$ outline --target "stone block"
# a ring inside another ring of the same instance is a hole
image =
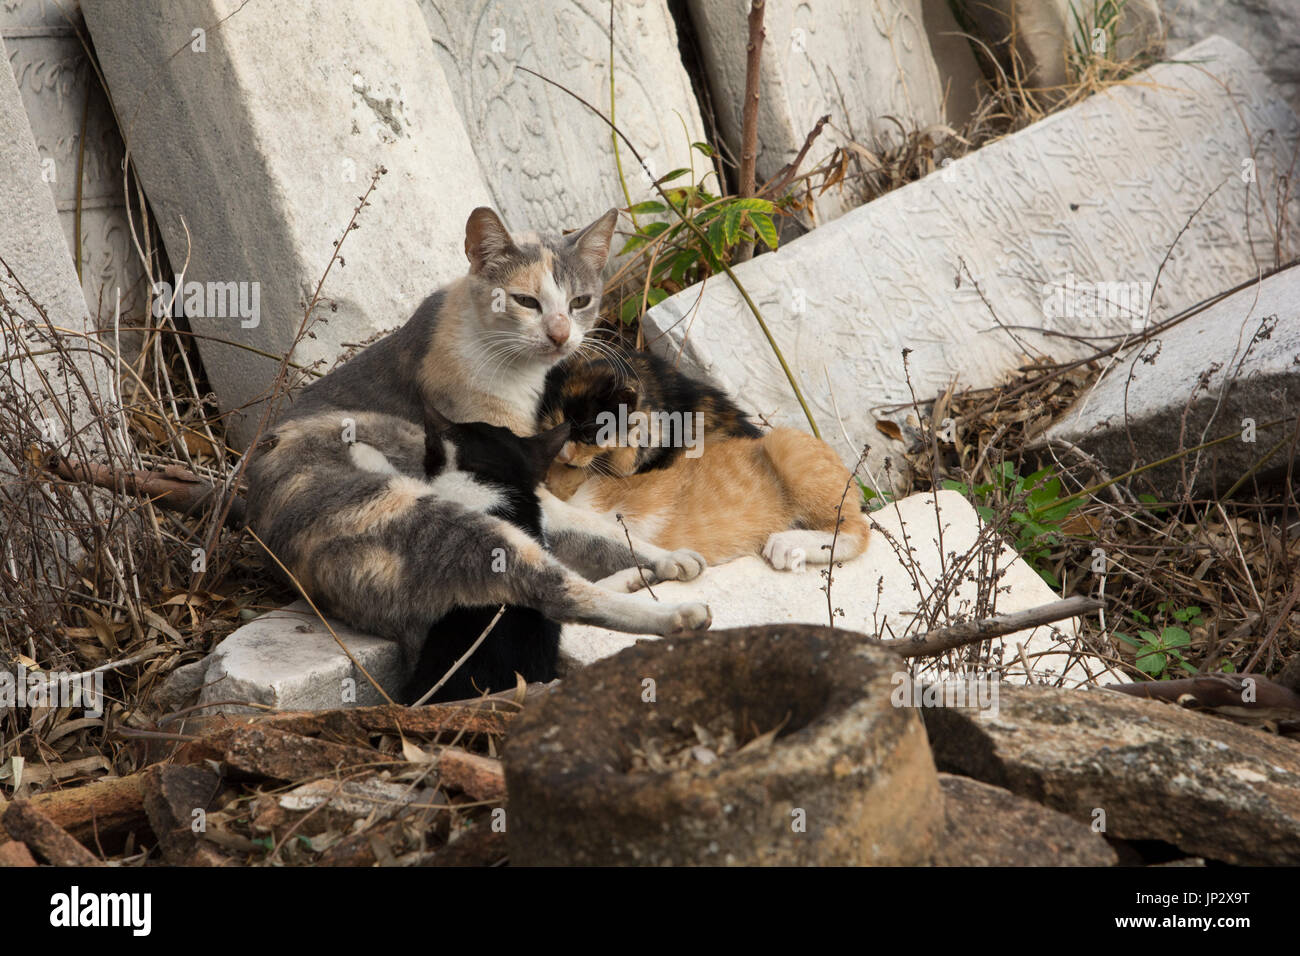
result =
[[[1097,455],[1112,476],[1235,432],[1239,436],[1134,478],[1137,487],[1153,490],[1163,499],[1179,495],[1186,482],[1196,496],[1225,491],[1272,452],[1260,473],[1285,469],[1295,448],[1290,440],[1300,409],[1300,267],[1293,267],[1245,288],[1195,314],[1142,346],[1121,354],[1094,388],[1085,394],[1044,436],[1047,441],[1066,439]]]
[[[1049,806],[1081,822],[1101,825],[1108,836],[1126,840],[1157,840],[1176,845],[1187,854],[1239,865],[1293,865],[1300,861],[1300,747],[1292,740],[1170,704],[1138,699],[1098,688],[1072,691],[1041,687],[1004,687],[995,719],[960,708],[926,708],[922,712],[938,769],[969,776]]]
[[[418,0],[492,198],[508,223],[541,231],[557,232],[590,222],[613,206],[626,207],[608,125],[570,95],[519,69],[522,65],[558,82],[608,115],[610,92],[609,4],[599,0],[520,4],[511,0]],[[691,143],[707,139],[690,80],[680,60],[676,28],[666,0],[637,0],[614,4],[615,122],[642,153],[655,177],[693,164],[701,177],[712,165],[691,147]],[[650,182],[624,143],[619,143],[622,171],[633,203],[653,196]]]
[[[88,427],[98,411],[112,407],[112,379],[108,364],[94,357],[91,325],[48,179],[49,165],[42,163],[14,75],[6,68],[0,70],[0,207],[4,212],[4,228],[0,230],[0,255],[8,269],[0,269],[0,310],[0,392],[16,394],[15,404],[41,433],[18,436],[23,442],[40,438],[67,454],[78,441],[78,451],[96,452],[104,449],[101,431]],[[70,366],[62,370],[55,355],[30,355],[48,351],[52,327],[68,331],[59,335],[69,351]],[[0,40],[0,59],[9,64],[11,58],[4,42]],[[115,430],[109,425],[110,441]]]
[[[207,338],[198,342],[207,374],[226,412],[263,398],[278,366],[245,346],[278,356],[292,347],[304,313],[361,196],[378,166],[387,170],[321,291],[320,322],[294,352],[295,362],[328,366],[349,347],[402,324],[427,294],[466,271],[462,231],[470,209],[492,202],[422,19],[414,3],[347,4],[316,0],[286,4],[241,3],[237,0],[86,0],[83,10],[134,160],[158,221],[172,265],[205,291],[203,316],[189,309],[189,323]],[[258,421],[255,413],[233,420],[235,441],[245,442]],[[241,309],[206,291],[226,291],[229,283],[240,283]]]
[[[884,118],[892,114],[909,130],[943,122],[943,87],[923,21],[920,0],[877,0],[867,9],[852,0],[831,0],[813,5],[789,0],[768,0],[764,11],[765,37],[760,65],[757,171],[759,183],[768,180],[793,159],[820,116],[831,113],[833,123],[873,149],[878,141],[897,141],[898,127]],[[741,156],[742,112],[745,94],[749,0],[690,0],[689,6],[699,39],[721,130],[734,157]],[[829,221],[854,205],[847,193],[830,191],[816,202],[818,218]],[[837,134],[826,128],[811,158],[828,154]]]
[[[207,659],[207,668],[199,703],[215,711],[240,712],[252,709],[224,702],[237,701],[268,705],[283,710],[318,710],[385,703],[381,695],[354,665],[304,600],[261,616],[230,634]],[[403,679],[400,649],[395,642],[357,632],[334,618],[329,623],[359,663],[391,696],[399,692]],[[344,696],[354,688],[354,699]]]
[[[871,514],[872,534],[866,552],[835,570],[831,590],[836,627],[886,638],[909,637],[928,629],[918,624],[918,613],[936,621],[936,627],[949,622],[945,617],[972,613],[982,581],[986,593],[995,567],[998,573],[995,613],[1007,613],[1044,605],[1058,599],[1042,578],[1004,545],[994,562],[992,554],[964,568],[978,581],[958,572],[963,556],[974,549],[982,525],[972,506],[956,492],[944,491],[935,496],[919,493]],[[704,601],[711,607],[714,629],[778,623],[828,624],[829,614],[824,575],[811,565],[802,571],[775,571],[761,557],[747,557],[708,569],[693,582],[665,582],[652,588],[662,601]],[[991,640],[986,662],[1001,662],[1006,680],[1024,682],[1027,676],[1016,646],[1022,644],[1034,679],[1071,686],[1100,680],[1123,681],[1127,679],[1082,647],[1072,620]],[[561,639],[561,655],[567,666],[586,665],[641,641],[654,640],[586,625],[565,625]],[[918,666],[917,676],[926,680],[958,675],[963,669],[947,670],[931,660]]]
[[[1165,0],[1168,29],[1167,48],[1169,53],[1181,55],[1183,50],[1212,34],[1219,34],[1253,53],[1295,111],[1300,112],[1300,6],[1291,0]]]
[[[870,479],[882,481],[883,459],[902,449],[879,434],[874,421],[897,408],[941,394],[954,380],[963,388],[995,385],[1036,350],[1059,359],[1089,353],[1096,343],[1042,335],[1112,336],[1143,327],[1248,279],[1272,261],[1279,177],[1287,175],[1300,135],[1296,117],[1248,54],[1221,38],[1211,38],[1184,54],[1196,65],[1164,64],[986,147],[733,270],[757,303],[803,390],[823,435],[850,466],[868,441]],[[726,277],[714,277],[649,309],[642,322],[651,348],[712,377],[773,424],[807,427],[791,388],[741,296]],[[1300,205],[1293,193],[1281,221],[1300,220]],[[1277,237],[1284,262],[1292,253],[1286,233]],[[903,350],[912,383],[904,377]]]
[[[148,302],[143,270],[132,242],[123,193],[122,163],[124,148],[111,107],[77,34],[85,28],[77,1],[57,4],[43,0],[17,0],[0,6],[0,36],[4,41],[42,163],[42,175],[54,195],[68,249],[79,255],[81,284],[92,320],[102,326],[111,324],[121,289],[122,326],[140,326]],[[122,333],[126,347],[139,340],[139,334]]]

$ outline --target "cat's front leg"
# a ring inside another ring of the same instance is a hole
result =
[[[707,565],[705,559],[696,552],[685,549],[669,551],[629,535],[625,528],[597,513],[575,506],[556,497],[543,487],[537,491],[544,515],[547,539],[553,553],[564,563],[590,580],[596,581],[622,570],[641,566],[651,585],[665,580],[691,580],[699,576]]]
[[[500,602],[532,607],[554,621],[595,625],[629,633],[667,635],[708,628],[712,619],[709,607],[698,600],[678,603],[659,602],[605,589],[584,579],[562,564],[521,531],[500,521],[496,526],[499,537],[485,535],[485,540],[504,547],[507,555],[504,571],[475,582],[473,602],[482,603]],[[459,603],[468,603],[468,595],[459,595]]]

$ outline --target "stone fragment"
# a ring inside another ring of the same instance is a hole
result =
[[[1064,438],[1097,456],[1113,476],[1232,433],[1239,436],[1145,473],[1134,480],[1139,487],[1155,489],[1161,499],[1177,499],[1188,484],[1194,497],[1224,491],[1273,452],[1260,472],[1286,470],[1295,446],[1288,440],[1300,411],[1300,267],[1293,267],[1249,286],[1208,307],[1146,343],[1121,354],[1104,375],[1044,436],[1048,442]]]
[[[1168,26],[1167,51],[1180,57],[1185,49],[1212,34],[1218,34],[1253,53],[1295,111],[1300,112],[1300,6],[1289,0],[1166,0]]]
[[[228,636],[207,659],[208,663],[199,703],[231,712],[251,711],[230,702],[246,701],[285,710],[326,710],[352,704],[360,706],[383,703],[383,698],[347,655],[305,602],[301,601],[259,617]],[[355,659],[391,696],[402,684],[401,650],[395,642],[356,631],[332,618],[330,626]]]
[[[522,4],[512,0],[418,0],[435,48],[496,206],[510,224],[553,233],[592,221],[613,206],[627,206],[608,125],[573,96],[520,69],[526,67],[562,85],[608,115],[610,110],[609,31],[610,6],[601,0]],[[615,122],[643,154],[655,178],[694,164],[700,177],[712,166],[690,143],[706,139],[695,96],[679,55],[677,31],[666,0],[614,3]],[[654,189],[626,145],[619,143],[622,174],[633,203],[650,198]]]
[[[1114,6],[1079,3],[1075,0],[958,0],[965,14],[973,20],[986,39],[1000,49],[1009,47],[1012,38],[1025,85],[1049,97],[1062,90],[1095,60],[1116,65],[1127,63],[1139,55],[1157,53],[1162,35],[1162,20],[1159,0],[1129,0]],[[1197,34],[1197,40],[1217,31],[1210,29]]]
[[[139,326],[147,305],[144,273],[130,235],[130,226],[123,196],[122,162],[125,150],[111,108],[77,33],[86,27],[76,0],[56,4],[38,1],[0,4],[0,37],[8,48],[9,57],[40,157],[42,177],[53,194],[69,253],[79,265],[82,289],[92,321],[111,328],[119,288],[122,294],[122,327]],[[139,340],[139,333],[122,332],[120,338],[126,349]]]
[[[965,777],[940,772],[939,779],[943,793],[947,825],[933,863],[942,866],[1113,866],[1118,857],[1102,836],[1070,817],[999,788]]]
[[[573,675],[524,711],[513,727],[503,752],[509,803],[507,837],[512,865],[908,865],[928,861],[945,824],[938,782],[916,713],[890,703],[891,676],[899,669],[897,659],[843,631],[797,625],[711,631],[637,646]],[[738,749],[721,748],[715,761],[680,760],[699,741],[729,737]],[[637,762],[656,754],[669,763],[665,770]]]
[[[1300,141],[1298,120],[1249,55],[1221,38],[1210,38],[1182,56],[1195,65],[1162,64],[986,147],[733,270],[763,313],[824,434],[850,466],[869,442],[869,473],[882,482],[885,457],[900,461],[901,445],[877,432],[875,409],[899,407],[940,394],[955,380],[963,388],[996,385],[1035,349],[1059,359],[1090,353],[1095,345],[1029,330],[1101,337],[1140,329],[1257,275],[1257,265],[1274,261],[1274,221],[1300,221],[1300,197],[1279,187]],[[746,304],[727,278],[718,276],[663,301],[642,319],[651,348],[709,375],[773,424],[808,427],[785,376]],[[1287,235],[1282,235],[1282,261],[1295,254]],[[1281,212],[1271,196],[1291,196]],[[1248,193],[1243,172],[1255,177]]]
[[[1004,545],[977,547],[982,523],[971,505],[957,492],[944,491],[937,494],[916,494],[871,514],[872,533],[865,553],[835,569],[831,589],[836,627],[887,638],[909,637],[929,629],[950,623],[946,616],[969,615],[978,604],[981,589],[988,600],[993,571],[998,573],[993,614],[1014,612],[1048,604],[1059,598],[1040,576]],[[693,582],[665,582],[652,588],[662,601],[706,601],[712,612],[714,629],[781,623],[825,624],[830,620],[822,570],[810,564],[802,571],[778,571],[756,556],[709,568]],[[1023,645],[1034,679],[1067,685],[1128,680],[1081,645],[1072,619],[991,640],[981,661],[996,671],[999,661],[1006,680],[1022,682],[1027,678],[1017,645]],[[585,625],[565,625],[561,638],[561,653],[568,666],[587,664],[638,642],[655,640]],[[954,661],[943,666],[932,660],[918,663],[918,676],[979,672],[982,667]],[[968,553],[985,556],[963,563]]]
[[[144,772],[144,807],[151,826],[162,850],[169,862],[180,866],[188,862],[202,843],[195,829],[196,821],[202,824],[202,812],[206,812],[221,786],[221,776],[208,766],[185,766],[155,765]]]
[[[92,328],[47,177],[49,168],[39,155],[13,72],[0,68],[0,207],[5,217],[0,233],[0,319],[0,397],[7,397],[40,432],[18,436],[21,441],[39,441],[65,454],[73,451],[95,453],[103,450],[102,432],[90,426],[98,412],[112,408],[112,378],[107,363],[98,360],[87,334]],[[59,357],[49,353],[53,327],[68,330],[58,336],[69,350],[67,365],[61,368]],[[0,60],[9,63],[9,51],[0,40]],[[111,419],[106,433],[116,434]]]
[[[379,166],[387,169],[321,291],[319,322],[293,352],[295,362],[328,366],[349,347],[402,324],[427,294],[465,271],[462,228],[470,210],[491,200],[420,13],[414,3],[351,4],[317,0],[288,4],[243,3],[239,0],[84,0],[83,10],[127,140],[174,266],[185,268],[187,316],[197,333],[205,370],[226,412],[263,398],[278,365],[248,347],[278,356],[292,347],[306,310],[361,197]],[[259,417],[247,411],[233,422],[235,439],[246,442]]]
[[[942,770],[976,778],[1058,810],[1086,824],[1100,823],[1108,836],[1126,840],[1160,840],[1192,855],[1243,866],[1300,863],[1300,743],[1170,705],[1099,689],[1061,690],[1052,688],[1002,686],[997,717],[958,708],[927,708],[922,711],[936,765]]]
[[[790,0],[769,0],[764,8],[765,37],[761,59],[758,114],[757,179],[761,183],[775,176],[782,166],[792,161],[820,116],[831,113],[833,123],[871,149],[898,140],[899,127],[884,118],[893,115],[908,131],[944,122],[942,80],[934,62],[921,12],[922,0],[877,0],[869,12],[850,0],[831,0],[814,5]],[[749,0],[690,0],[689,7],[699,40],[719,123],[733,156],[742,153],[742,112],[745,96]],[[818,218],[830,220],[855,205],[847,193],[830,191],[817,200]],[[828,155],[838,134],[825,128],[811,158]]]

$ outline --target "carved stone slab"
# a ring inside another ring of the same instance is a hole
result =
[[[0,68],[0,206],[4,221],[0,233],[0,256],[9,268],[0,267],[0,296],[4,301],[0,333],[0,392],[12,395],[48,443],[68,453],[72,425],[90,453],[103,447],[95,430],[84,430],[93,415],[88,399],[111,404],[111,379],[106,366],[92,359],[85,339],[66,338],[75,368],[64,367],[51,355],[32,357],[29,353],[49,350],[44,338],[27,328],[17,331],[18,323],[44,327],[50,325],[80,333],[91,328],[69,250],[61,229],[53,195],[42,173],[49,167],[43,166],[13,74],[6,68]],[[9,63],[9,52],[0,39],[0,58]],[[18,440],[29,441],[37,436],[24,434]],[[18,290],[24,288],[36,305]],[[0,456],[0,470],[7,464]]]
[[[609,4],[603,0],[521,3],[510,0],[418,0],[492,197],[508,222],[556,231],[587,223],[611,207],[628,205],[619,180],[609,126],[571,96],[518,68],[527,67],[561,84],[608,115],[610,100]],[[646,158],[655,177],[692,164],[691,142],[705,139],[696,99],[678,53],[676,29],[665,0],[622,0],[614,5],[615,121]],[[650,181],[624,144],[619,145],[623,172],[633,203],[651,195]],[[698,151],[693,158],[700,177],[710,167]]]
[[[912,387],[923,402],[953,382],[976,387],[995,384],[1033,349],[1058,357],[1085,354],[1091,346],[1026,330],[1022,327],[1090,336],[1125,333],[1248,279],[1273,261],[1276,180],[1290,168],[1300,132],[1297,119],[1248,54],[1221,38],[1212,38],[1185,53],[1196,65],[1164,64],[912,183],[735,270],[759,307],[801,384],[821,431],[850,466],[870,442],[869,470],[879,484],[884,456],[899,452],[874,426],[911,400],[901,353],[907,348]],[[808,427],[784,375],[740,296],[725,276],[676,294],[647,313],[643,321],[651,347],[713,377],[773,424]],[[1300,211],[1293,195],[1282,222],[1295,222]],[[1282,261],[1295,254],[1285,232],[1280,239]],[[1144,315],[1153,287],[1154,307]]]
[[[82,286],[91,316],[102,326],[110,323],[117,304],[117,289],[122,289],[123,325],[136,325],[147,304],[142,270],[131,242],[123,195],[122,168],[123,146],[106,96],[90,65],[76,31],[84,28],[78,3],[49,0],[5,0],[0,5],[0,33],[8,50],[8,64],[14,73],[42,163],[42,177],[53,192],[69,250],[79,250]],[[78,233],[78,172],[79,164],[81,219]]]
[[[278,364],[239,345],[278,355],[290,347],[312,295],[376,167],[388,168],[322,290],[325,319],[293,353],[297,363],[332,362],[346,346],[402,324],[426,295],[466,270],[462,232],[470,209],[491,202],[420,13],[414,3],[347,4],[316,0],[286,4],[243,3],[229,0],[87,0],[83,9],[132,152],[175,269],[187,261],[186,283],[237,283],[248,306],[256,288],[260,309],[255,320],[214,296],[217,314],[189,315],[196,332],[236,344],[200,341],[206,371],[225,411],[234,410],[265,395]],[[258,417],[249,414],[233,422],[235,441],[247,441]]]
[[[792,0],[770,0],[766,5],[759,102],[757,171],[760,182],[771,178],[794,157],[820,116],[830,113],[834,125],[870,147],[879,139],[895,140],[900,130],[884,117],[891,115],[909,129],[944,122],[942,86],[921,15],[922,0],[821,0],[816,4]],[[731,152],[740,157],[746,62],[748,0],[690,0],[689,6],[699,37],[719,121]],[[847,194],[832,190],[817,200],[816,209],[821,220],[831,219],[852,207]],[[809,159],[827,156],[839,135],[826,128]]]

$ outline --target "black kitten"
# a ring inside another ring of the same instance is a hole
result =
[[[471,474],[476,482],[500,494],[502,502],[487,513],[512,523],[546,546],[537,488],[570,432],[566,424],[525,439],[507,429],[483,423],[453,423],[431,410],[426,421],[424,473],[431,479],[447,470],[449,444],[455,470]],[[516,685],[516,671],[529,682],[553,680],[557,675],[560,625],[530,607],[509,606],[483,643],[438,692],[431,701],[459,700],[511,689]],[[409,704],[427,692],[469,648],[497,613],[500,605],[455,608],[433,625],[403,696]]]

